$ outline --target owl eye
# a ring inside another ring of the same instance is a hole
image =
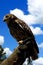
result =
[[[6,15],[6,18],[8,18],[8,15]]]
[[[10,18],[10,16],[6,15],[6,18]]]

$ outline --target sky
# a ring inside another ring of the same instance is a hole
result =
[[[0,5],[0,45],[2,45],[4,49],[4,52],[6,52],[6,56],[10,56],[8,55],[12,54],[13,50],[18,46],[18,44],[16,40],[17,39],[15,39],[11,36],[8,28],[5,22],[3,22],[3,18],[5,15],[11,13],[9,14],[14,14],[15,15],[20,19],[24,21],[25,21],[25,22],[31,29],[35,37],[35,39],[39,48],[39,58],[33,62],[34,64],[34,65],[38,64],[37,65],[41,64],[39,65],[43,65],[43,0],[8,0],[10,1],[6,0],[1,0]],[[36,6],[36,4],[37,4],[37,5]],[[40,61],[40,62],[39,63],[39,61]]]

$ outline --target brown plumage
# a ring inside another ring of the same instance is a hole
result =
[[[33,34],[31,30],[24,21],[21,20],[14,15],[12,14],[6,14],[8,15],[4,16],[4,22],[5,20],[7,24],[10,31],[10,33],[17,41],[18,42],[20,43],[18,44],[26,44],[27,40],[29,42],[30,41],[31,42],[30,46],[34,49],[34,53],[36,53],[36,56],[39,52],[39,50],[37,45]],[[33,55],[34,55],[34,54],[33,53]],[[35,58],[34,57],[34,59],[35,59]]]

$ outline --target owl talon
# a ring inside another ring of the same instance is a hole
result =
[[[23,40],[22,40],[17,43],[22,44],[23,44]]]

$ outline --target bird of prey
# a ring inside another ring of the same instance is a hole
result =
[[[33,53],[33,59],[36,59],[37,58],[37,56],[34,57],[34,53],[36,53],[36,56],[39,53],[39,50],[34,37],[35,38],[29,26],[25,22],[16,17],[15,15],[12,14],[7,14],[6,16],[4,16],[4,21],[7,23],[7,26],[8,26],[10,33],[17,41],[18,43],[23,45],[23,44],[26,44],[28,42],[28,43],[31,42],[30,44],[30,48],[31,48],[30,52],[32,50],[32,53]],[[33,51],[35,52],[33,53]],[[33,49],[33,50],[32,49]],[[31,54],[30,54],[31,55]],[[35,58],[36,57],[36,58]]]

